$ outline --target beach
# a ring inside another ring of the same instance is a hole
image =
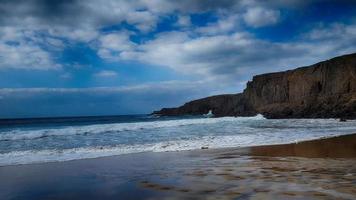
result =
[[[142,199],[356,199],[356,134],[335,137],[282,145],[271,145],[242,148],[203,149],[199,150],[172,152],[149,152],[70,161],[33,164],[4,166],[0,167],[0,199]]]
[[[260,0],[111,0],[107,1],[53,0],[0,0],[0,200],[243,200],[247,199],[276,200],[294,199],[299,200],[356,200],[356,0],[310,0],[306,1]]]

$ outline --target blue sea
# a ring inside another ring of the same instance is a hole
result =
[[[261,114],[254,117],[233,117],[209,118],[205,116],[185,117],[161,117],[146,115],[130,115],[126,116],[86,117],[51,118],[23,119],[16,119],[0,120],[0,166],[22,164],[63,161],[144,152],[153,152],[176,151],[199,149],[203,147],[213,148],[234,147],[241,147],[272,144],[281,144],[353,133],[356,133],[356,121],[352,120],[341,122],[337,119],[265,119]]]

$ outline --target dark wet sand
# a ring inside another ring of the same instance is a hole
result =
[[[328,138],[303,142],[290,144],[280,145],[274,145],[262,146],[254,147],[250,149],[250,155],[267,156],[293,156],[313,158],[324,158],[328,157],[333,158],[356,158],[356,134],[355,134],[338,137]]]
[[[27,199],[121,199],[125,200],[136,199],[356,199],[356,134],[286,145],[275,145],[246,148],[238,148],[157,153],[143,153],[73,161],[0,167],[0,199]]]

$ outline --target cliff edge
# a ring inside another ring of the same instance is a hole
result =
[[[167,116],[178,115],[199,115],[208,113],[210,109],[214,115],[218,117],[225,116],[251,116],[260,113],[269,118],[356,118],[356,53],[338,57],[309,66],[281,72],[271,73],[254,76],[252,80],[247,83],[247,87],[242,93],[236,94],[218,95],[192,101],[176,108],[164,108],[159,111],[152,112],[154,114]]]

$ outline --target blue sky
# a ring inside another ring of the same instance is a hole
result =
[[[247,81],[257,74],[290,69],[311,64],[343,54],[354,53],[356,49],[356,1],[292,0],[288,1],[272,0],[267,1],[247,0],[234,1],[194,0],[173,1],[169,0],[141,0],[133,1],[117,0],[98,1],[94,0],[82,1],[77,0],[57,1],[43,0],[13,1],[1,0],[0,5],[0,118],[60,116],[105,115],[149,113],[162,107],[176,106],[193,99],[217,94],[242,92]]]

